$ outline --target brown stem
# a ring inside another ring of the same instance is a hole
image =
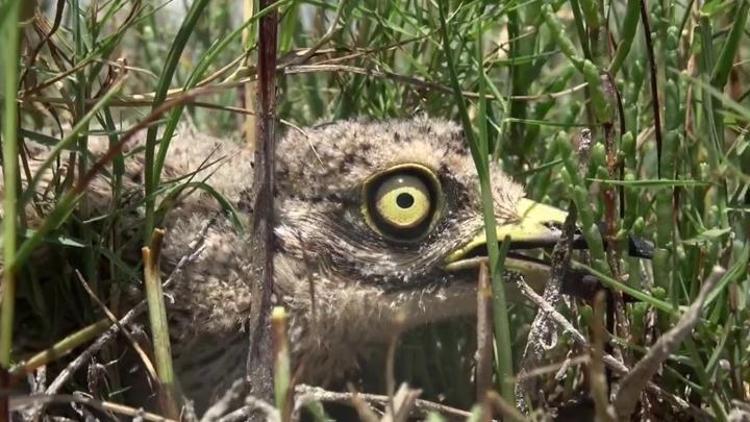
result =
[[[257,99],[256,132],[254,161],[253,236],[256,268],[260,268],[262,290],[260,301],[260,311],[251,336],[250,352],[248,358],[248,375],[255,378],[254,382],[261,398],[268,398],[272,391],[272,376],[273,360],[266,345],[270,342],[267,322],[271,307],[271,300],[274,287],[273,277],[274,269],[272,257],[274,212],[273,203],[275,188],[274,176],[275,168],[276,84],[278,15],[275,7],[271,12],[261,18],[259,32]],[[273,6],[274,0],[260,0],[260,11]]]

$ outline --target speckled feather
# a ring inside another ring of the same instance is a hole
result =
[[[363,120],[337,122],[288,132],[277,149],[276,248],[274,252],[276,300],[287,307],[291,315],[290,341],[301,382],[325,384],[356,373],[358,363],[390,337],[398,318],[405,318],[406,328],[474,311],[475,302],[474,274],[449,273],[441,269],[447,254],[483,230],[478,178],[460,128],[451,122],[424,118],[378,122]],[[170,292],[169,317],[177,372],[184,392],[196,401],[196,407],[202,409],[245,370],[248,322],[257,308],[258,289],[257,274],[251,267],[252,242],[236,231],[213,198],[197,191],[181,198],[165,218],[164,272],[168,271],[188,250],[188,245],[208,218],[216,218],[205,239],[206,248],[197,261],[190,264]],[[429,234],[415,243],[394,243],[367,225],[362,210],[362,184],[374,175],[402,163],[419,164],[431,170],[439,180],[446,199]],[[208,182],[235,206],[246,225],[253,219],[246,201],[252,178],[252,155],[233,141],[214,139],[183,127],[169,149],[163,180],[193,173],[209,157],[222,158],[221,162],[197,174],[197,180],[210,175]],[[517,220],[516,206],[524,191],[496,168],[491,170],[497,218],[500,222]],[[128,159],[126,189],[139,193],[142,174],[142,154]],[[90,188],[89,194],[100,213],[109,208],[109,184],[101,177]],[[92,142],[95,156],[107,144]]]

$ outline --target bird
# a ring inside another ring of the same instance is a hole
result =
[[[275,303],[285,308],[289,316],[289,343],[297,381],[322,386],[354,375],[373,350],[387,343],[395,330],[408,330],[476,312],[477,267],[487,252],[479,179],[462,127],[448,120],[423,116],[403,119],[375,120],[360,118],[291,129],[277,142],[272,253]],[[258,269],[254,267],[251,230],[253,211],[251,202],[254,156],[247,148],[232,139],[211,137],[191,128],[184,128],[171,140],[162,177],[164,181],[204,180],[213,190],[187,190],[172,201],[159,222],[166,231],[161,261],[163,271],[168,274],[191,249],[197,234],[203,231],[201,252],[183,267],[168,291],[167,310],[175,369],[182,393],[204,410],[246,371],[250,323],[259,311],[260,283]],[[500,239],[507,234],[516,245],[551,245],[560,237],[566,211],[525,198],[524,188],[493,163],[489,169],[493,207]],[[134,153],[127,159],[124,177],[126,190],[142,194],[144,156]],[[112,209],[111,188],[102,177],[92,182],[89,193],[92,210]],[[513,274],[534,271],[537,260],[519,253],[508,258]],[[91,141],[92,155],[101,155],[107,146]],[[140,213],[129,216],[132,227],[140,224]]]

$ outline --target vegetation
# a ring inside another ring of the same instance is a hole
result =
[[[587,256],[573,258],[573,268],[585,268],[615,293],[606,313],[599,301],[555,304],[576,331],[558,329],[557,345],[545,354],[534,390],[513,374],[534,369],[523,364],[536,307],[506,303],[502,279],[503,247],[490,248],[495,310],[495,385],[502,396],[476,397],[473,383],[475,336],[463,334],[475,321],[456,321],[404,336],[395,364],[398,376],[423,389],[422,397],[466,409],[479,402],[473,418],[493,405],[508,418],[521,417],[509,410],[543,391],[548,407],[536,410],[540,415],[592,396],[598,419],[627,418],[633,397],[641,403],[633,417],[667,417],[675,413],[724,420],[750,405],[749,241],[750,126],[748,13],[750,1],[592,0],[548,1],[326,1],[280,0],[261,12],[241,8],[239,2],[194,0],[182,14],[176,1],[113,0],[40,2],[0,0],[0,69],[2,76],[3,265],[0,359],[4,390],[18,375],[48,364],[56,372],[76,353],[110,326],[96,297],[118,318],[128,312],[121,297],[144,270],[128,265],[117,223],[124,213],[142,210],[144,218],[137,241],[150,245],[156,220],[185,181],[165,181],[161,173],[168,144],[179,122],[188,120],[204,131],[252,143],[253,94],[256,76],[258,23],[263,16],[278,12],[278,115],[283,128],[362,116],[379,119],[427,114],[462,121],[480,174],[480,186],[489,201],[487,170],[492,160],[526,187],[528,197],[574,211],[590,250]],[[147,130],[145,198],[137,204],[84,221],[87,185],[96,174],[106,175],[118,196],[125,157],[121,147],[140,130]],[[54,179],[39,196],[44,171],[69,158],[69,151],[76,151],[79,180]],[[51,245],[59,270],[53,283],[42,279],[33,257],[41,244]],[[29,173],[27,142],[50,145],[56,154],[35,174]],[[618,393],[609,389],[636,366],[655,383]],[[654,242],[654,256],[650,263],[627,256],[630,235]],[[90,160],[87,138],[103,134],[111,140],[106,162]],[[119,401],[123,384],[114,376],[93,396],[107,403]],[[152,317],[159,321],[160,294],[148,299]],[[98,360],[105,363],[118,357],[117,349],[104,347]],[[672,340],[661,358],[653,345],[659,338]],[[27,358],[50,346],[55,353]],[[28,209],[34,210],[40,221],[27,221]],[[489,206],[485,215],[489,227],[494,217]],[[289,382],[275,383],[280,392]]]

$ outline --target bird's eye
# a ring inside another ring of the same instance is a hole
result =
[[[364,190],[363,212],[369,225],[377,232],[392,240],[401,241],[412,241],[417,240],[424,236],[432,226],[441,202],[439,182],[431,170],[418,165],[405,164],[392,168],[387,171],[374,176],[365,183]]]
[[[431,203],[430,193],[425,184],[415,176],[406,174],[402,175],[392,175],[386,180],[382,184],[377,190],[375,197],[376,212],[383,221],[397,229],[411,229],[416,227],[430,215]]]

